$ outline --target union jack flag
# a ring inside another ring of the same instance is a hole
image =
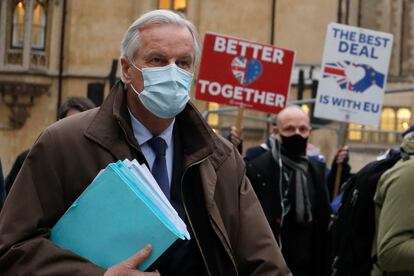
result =
[[[384,88],[385,76],[384,74],[376,70],[369,65],[365,64],[358,64],[348,61],[339,61],[335,63],[326,63],[324,69],[323,73],[323,77],[326,78],[330,77],[335,79],[341,89],[355,92],[360,93],[364,92],[372,86],[377,86],[382,89]],[[360,79],[353,83],[351,83],[350,78],[347,74],[346,69],[349,70],[348,73],[352,72],[354,70],[362,70],[362,75]]]
[[[232,60],[231,65],[232,70],[233,74],[237,80],[237,81],[243,85],[247,85],[258,79],[262,72],[262,64],[257,60],[248,60],[244,57],[242,56],[238,56]]]
[[[334,78],[342,90],[343,89],[347,89],[352,92],[353,87],[351,82],[347,79],[345,72],[345,68],[350,65],[354,65],[354,64],[348,61],[339,61],[335,63],[326,63],[324,68],[323,77],[326,78],[330,77]]]

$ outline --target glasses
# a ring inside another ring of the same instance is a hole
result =
[[[294,135],[294,134],[298,133],[302,135],[308,135],[310,131],[312,129],[306,126],[295,127],[293,126],[288,126],[286,127],[281,129],[283,133],[290,136],[290,135]]]

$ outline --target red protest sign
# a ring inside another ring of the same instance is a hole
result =
[[[202,58],[196,88],[196,99],[210,101],[263,111],[267,112],[276,113],[285,107],[290,87],[291,75],[294,62],[294,51],[280,48],[272,45],[262,44],[250,41],[223,35],[207,33],[204,39]]]

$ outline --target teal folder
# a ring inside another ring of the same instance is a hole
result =
[[[171,206],[165,207],[168,200],[159,200],[160,196],[165,195],[155,194],[148,181],[155,181],[154,179],[148,180],[143,177],[138,178],[135,170],[140,170],[144,168],[137,166],[127,166],[124,162],[110,163],[104,170],[103,169],[60,219],[53,228],[51,232],[51,240],[58,246],[73,252],[104,268],[108,268],[125,260],[143,248],[148,244],[152,244],[153,250],[149,258],[139,265],[139,269],[143,271],[149,267],[171,244],[179,238],[183,239],[190,238],[184,223],[178,216]],[[140,173],[138,175],[147,177],[148,173]]]

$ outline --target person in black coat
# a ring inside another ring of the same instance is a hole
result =
[[[330,196],[334,195],[333,194],[335,184],[337,167],[340,163],[342,165],[342,169],[340,181],[339,188],[353,175],[351,172],[351,167],[349,164],[349,150],[347,145],[340,147],[333,159],[330,169],[325,169],[325,174],[327,179],[326,183],[328,188],[328,193],[331,201],[336,200]],[[266,142],[259,145],[247,148],[244,158],[245,162],[250,162],[254,159],[260,156],[266,152],[270,149],[271,137],[274,135],[271,132],[269,136],[266,141]],[[230,131],[226,138],[231,141],[242,155],[243,149],[243,141],[242,132],[239,132],[236,127],[232,126]],[[310,156],[308,151],[308,157],[317,161],[325,163],[324,156],[319,154],[316,155],[312,154]],[[272,124],[272,130],[276,128],[276,124]]]
[[[31,149],[27,149],[20,153],[13,164],[9,174],[8,175],[5,180],[5,193],[7,196],[9,192],[15,179],[17,176],[30,150]]]
[[[309,117],[299,106],[289,106],[278,114],[274,136],[270,137],[271,148],[258,157],[246,163],[247,174],[258,197],[274,234],[279,243],[288,266],[295,276],[323,276],[328,274],[327,242],[328,224],[330,216],[329,196],[325,180],[325,164],[316,160],[306,157],[307,140],[311,132]]]
[[[263,143],[259,145],[251,147],[246,150],[246,153],[244,159],[246,161],[250,161],[260,156],[266,152],[270,149],[270,145],[271,141],[270,136],[266,141],[266,143]]]

